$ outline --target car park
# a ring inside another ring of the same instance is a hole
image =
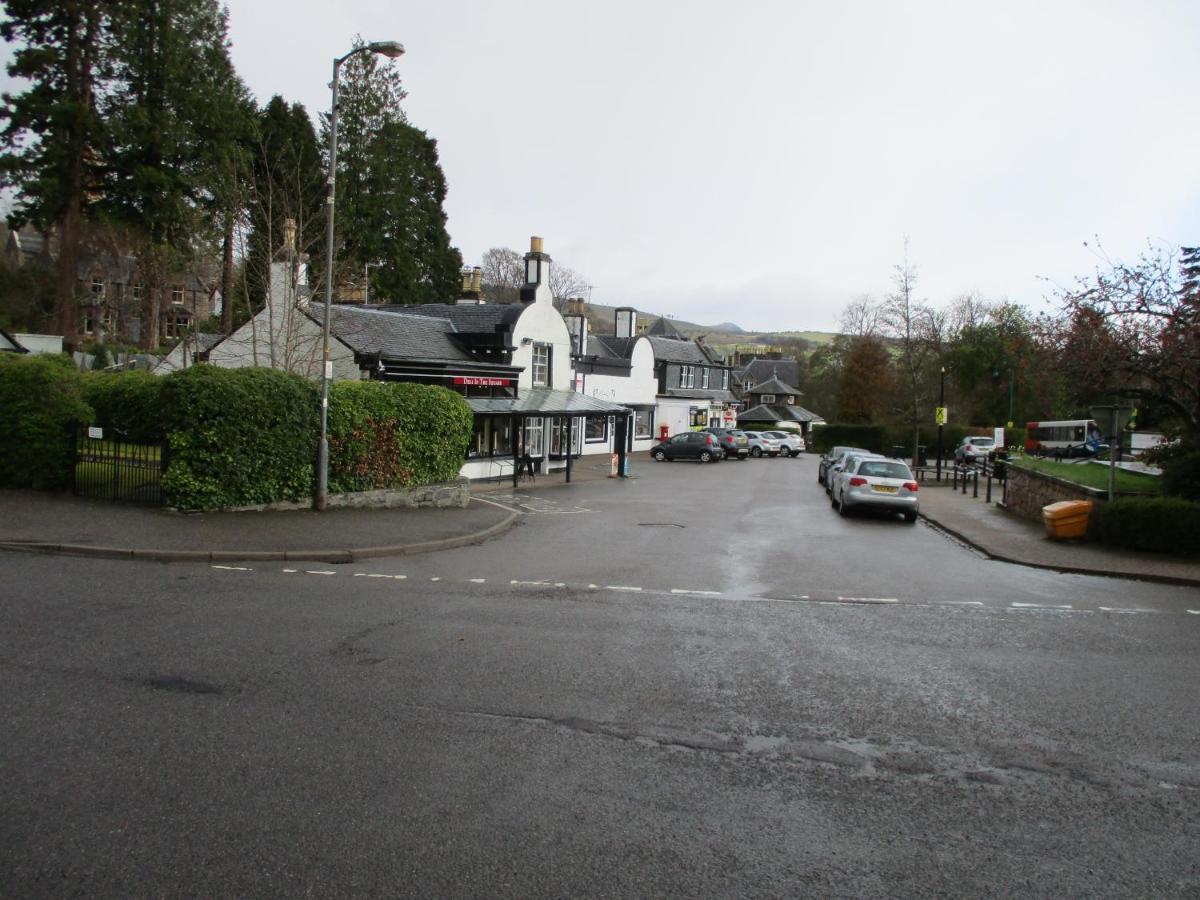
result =
[[[957,463],[967,465],[986,459],[990,453],[996,449],[994,438],[981,436],[970,436],[963,438],[955,450],[954,457]]]
[[[851,456],[845,460],[845,468],[839,475],[832,503],[842,516],[848,516],[854,509],[869,508],[902,513],[906,522],[915,523],[919,513],[919,487],[909,467],[903,461],[876,456]]]
[[[805,451],[806,447],[803,437],[794,432],[782,431],[765,431],[764,435],[778,439],[780,443],[780,456],[798,456]]]
[[[694,459],[702,462],[719,461],[722,457],[722,452],[716,437],[710,433],[698,431],[693,432],[689,431],[674,435],[651,448],[650,455],[657,461],[673,461],[677,459]]]
[[[780,455],[781,447],[779,440],[768,436],[766,432],[746,432],[749,443],[749,451],[751,456],[757,458],[765,455],[774,457]]]
[[[713,435],[717,438],[724,458],[740,460],[744,459],[750,455],[749,441],[745,433],[738,429],[715,427],[707,427],[699,430],[703,433],[708,433]]]

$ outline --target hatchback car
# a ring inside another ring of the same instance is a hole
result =
[[[780,455],[781,447],[779,440],[770,436],[765,432],[746,432],[749,443],[750,456],[757,458],[765,455],[774,457]]]
[[[699,430],[703,433],[709,433],[716,437],[725,458],[740,460],[745,459],[750,453],[748,438],[745,433],[737,429],[733,429],[717,427],[708,427]]]
[[[851,454],[870,455],[871,451],[860,448],[842,446],[833,448],[825,461],[824,477],[822,482],[827,494],[832,495],[832,490],[836,473],[841,471],[841,467],[845,457]]]
[[[906,522],[915,523],[919,512],[919,487],[907,465],[898,460],[872,456],[847,459],[846,468],[839,476],[833,502],[841,515],[846,516],[854,509],[873,508],[902,513]]]
[[[767,431],[762,434],[778,439],[780,443],[780,457],[798,456],[805,451],[806,447],[803,437],[794,432],[782,431]]]
[[[996,449],[995,442],[992,437],[974,436],[968,436],[962,440],[955,450],[955,461],[961,464],[973,464],[978,461],[986,459],[990,453]]]
[[[685,432],[674,435],[651,448],[651,456],[658,461],[673,461],[677,459],[695,459],[701,462],[719,461],[722,457],[722,452],[715,436],[710,433],[697,431],[695,432]]]

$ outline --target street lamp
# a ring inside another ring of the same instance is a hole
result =
[[[940,485],[942,464],[943,444],[943,431],[945,416],[945,385],[946,367],[941,365],[940,376],[939,409],[937,425],[937,447],[936,480]]]
[[[325,510],[327,503],[328,468],[329,459],[328,440],[328,398],[332,372],[330,336],[331,301],[333,289],[334,229],[336,166],[337,162],[338,78],[341,65],[349,58],[359,53],[372,52],[394,60],[404,53],[404,45],[394,41],[382,41],[361,46],[334,60],[331,87],[332,96],[331,107],[326,209],[326,257],[324,314],[322,330],[323,360],[321,377],[320,434],[317,465],[318,475],[314,509]]]

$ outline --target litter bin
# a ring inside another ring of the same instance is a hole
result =
[[[1061,501],[1047,505],[1042,508],[1042,516],[1048,537],[1055,540],[1078,539],[1086,535],[1090,515],[1094,506],[1093,501]]]
[[[927,447],[924,445],[918,445],[917,456],[917,464],[919,467],[923,467],[927,466]]]
[[[905,447],[901,445],[892,445],[890,456],[895,459],[903,459],[906,455]]]
[[[992,456],[992,464],[993,476],[1000,481],[1006,480],[1006,461],[1008,457],[1007,451],[993,451]]]

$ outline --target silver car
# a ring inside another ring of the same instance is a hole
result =
[[[749,440],[750,456],[757,458],[765,455],[772,456],[778,456],[782,450],[779,440],[770,436],[767,432],[746,431],[745,433]]]
[[[825,462],[823,484],[827,494],[831,496],[836,474],[841,471],[842,464],[850,454],[863,455],[873,455],[871,451],[860,448],[842,446],[833,448]]]
[[[780,443],[780,457],[798,456],[806,450],[805,440],[798,433],[785,431],[768,431],[763,434],[777,439]]]
[[[919,487],[909,467],[903,461],[876,456],[849,457],[845,460],[845,468],[838,474],[832,502],[842,516],[847,516],[855,508],[875,508],[902,513],[906,522],[915,523],[919,513]]]

